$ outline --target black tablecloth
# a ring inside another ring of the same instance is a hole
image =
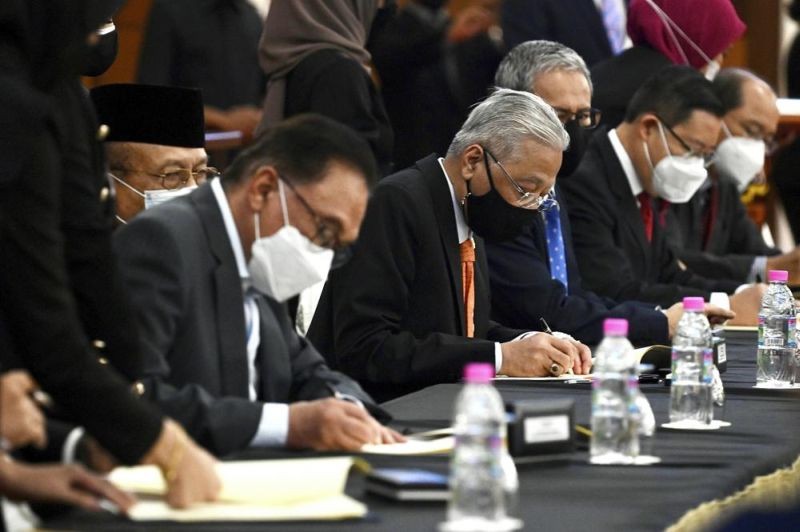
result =
[[[654,438],[644,444],[647,451],[662,458],[662,464],[646,467],[595,466],[588,464],[587,445],[582,444],[570,460],[532,464],[517,464],[520,478],[519,511],[527,530],[661,530],[675,522],[686,512],[703,502],[727,496],[748,485],[756,477],[789,465],[800,455],[800,390],[778,391],[755,389],[755,336],[738,335],[728,341],[729,370],[723,375],[727,394],[726,407],[716,410],[715,417],[732,423],[731,427],[709,432],[672,431],[659,428]],[[445,517],[445,503],[396,503],[363,492],[363,477],[353,474],[348,484],[348,492],[369,504],[370,516],[362,521],[311,523],[192,525],[153,525],[147,529],[216,530],[433,530]],[[449,426],[458,385],[444,383],[386,403],[387,410],[393,414],[397,428],[415,430]],[[574,398],[576,406],[576,422],[588,426],[590,415],[590,386],[586,384],[504,382],[496,384],[505,400],[526,399]],[[53,528],[138,530],[145,527],[105,516],[77,513],[46,523]],[[375,465],[421,466],[444,471],[448,467],[445,457],[367,457]],[[660,383],[641,386],[652,405],[658,425],[668,421],[669,389]],[[264,479],[266,483],[281,479]]]

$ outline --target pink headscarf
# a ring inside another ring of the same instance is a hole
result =
[[[723,52],[745,32],[746,26],[738,16],[730,0],[652,0],[711,60]],[[697,69],[704,67],[708,62],[676,29],[672,31],[680,46],[677,45],[668,28],[647,0],[632,0],[629,9],[627,27],[628,34],[635,45],[645,45],[657,50],[677,65],[686,64],[684,54],[691,66]]]

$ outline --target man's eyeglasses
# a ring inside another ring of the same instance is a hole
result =
[[[499,161],[488,149],[484,148],[484,160],[488,177],[492,186],[494,186],[491,172],[488,161],[489,156],[501,170],[509,182],[520,196],[514,204],[518,207],[533,210],[546,210],[555,206],[555,200],[552,189],[543,195],[526,191],[514,180]]]
[[[288,180],[279,175],[282,182],[290,189],[313,219],[316,226],[316,232],[314,236],[311,240],[321,247],[337,250],[343,248],[339,238],[339,232],[335,225],[318,214]]]
[[[554,109],[560,122],[565,125],[572,121],[576,122],[578,126],[584,129],[594,129],[599,123],[602,115],[600,110],[593,108],[579,110],[578,112],[574,113],[568,110],[562,108],[554,107]]]
[[[663,126],[679,143],[686,152],[680,156],[689,158],[692,157],[700,157],[704,159],[708,162],[712,159],[714,154],[712,149],[710,152],[706,153],[695,150],[680,136],[675,132],[671,126],[657,115],[655,116]]]
[[[775,139],[774,135],[765,135],[760,126],[749,124],[740,124],[745,134],[744,136],[751,139],[762,141],[765,143],[765,151],[766,155],[772,155],[777,151],[780,146],[779,142]],[[727,131],[727,126],[723,121],[723,125]],[[729,129],[728,132],[730,134]]]
[[[196,170],[183,168],[166,173],[157,174],[134,169],[120,168],[115,168],[111,171],[119,171],[127,173],[135,173],[149,175],[149,176],[159,178],[163,189],[172,190],[180,188],[186,185],[190,179],[194,179],[195,183],[199,185],[221,174],[215,167],[206,167]]]

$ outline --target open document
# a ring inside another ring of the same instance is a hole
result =
[[[211,521],[277,521],[300,520],[336,520],[363,517],[367,511],[366,506],[344,494],[347,477],[354,460],[348,457],[222,462],[217,469],[224,485],[219,499],[216,503],[198,504],[183,510],[172,509],[160,499],[156,500],[151,496],[163,496],[166,487],[159,471],[155,466],[142,466],[114,469],[109,479],[117,485],[140,496],[140,501],[129,512],[130,519],[141,521],[171,521],[188,522]]]

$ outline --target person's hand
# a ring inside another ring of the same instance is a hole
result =
[[[728,321],[736,318],[736,313],[731,310],[728,310],[712,304],[706,303],[704,308],[704,312],[712,326],[716,325],[720,325]]]
[[[80,443],[83,453],[81,460],[87,467],[93,471],[100,473],[109,473],[119,465],[114,457],[99,444],[95,439],[88,435],[84,435],[81,439]]]
[[[124,514],[135,502],[135,497],[117,488],[105,479],[88,472],[80,465],[40,465],[32,466],[5,460],[0,456],[0,491],[10,499],[18,501],[56,503],[73,505],[89,510],[101,510],[101,501],[105,500],[115,504]]]
[[[357,451],[366,443],[391,443],[405,441],[401,435],[392,430],[382,426],[363,408],[353,403],[333,398],[319,400],[296,402],[289,405],[289,425],[286,445],[291,448],[308,448],[321,451],[337,450]]]
[[[161,434],[151,450],[144,458],[143,463],[156,465],[161,469],[167,485],[166,502],[174,508],[185,508],[194,503],[201,502],[214,501],[219,495],[222,485],[216,470],[216,460],[203,449],[196,445],[178,424],[168,418],[164,423]]]
[[[47,442],[44,417],[30,395],[37,387],[32,378],[24,371],[15,370],[4,374],[0,378],[0,436],[14,448],[22,447],[31,444],[39,448],[44,448]]]
[[[712,325],[721,324],[728,320],[735,318],[736,314],[732,311],[724,309],[715,305],[705,303],[704,312]],[[678,323],[683,314],[683,304],[680,302],[674,304],[667,309],[663,311],[668,320],[669,334],[669,338],[673,337],[677,329]]]
[[[483,7],[477,6],[470,6],[461,10],[453,19],[447,33],[447,38],[449,42],[456,43],[463,42],[487,31],[494,23],[494,18],[491,11]]]
[[[792,251],[773,257],[767,257],[767,262],[766,267],[767,271],[772,270],[786,270],[789,274],[788,284],[793,285],[800,284],[800,247],[796,247]]]
[[[563,368],[562,372],[566,372],[571,369],[576,374],[587,374],[592,368],[591,353],[587,346],[575,340],[560,339],[546,333],[539,333],[519,340],[503,343],[501,347],[503,355],[502,366],[499,373],[509,376],[527,377],[550,376],[552,363],[556,363]]]
[[[766,284],[753,284],[736,294],[730,296],[730,302],[731,308],[735,313],[737,317],[729,322],[732,325],[737,325],[752,326],[757,325],[758,319],[758,315],[762,298],[766,290]]]

